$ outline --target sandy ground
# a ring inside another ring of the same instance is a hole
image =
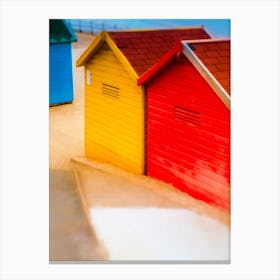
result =
[[[70,160],[72,156],[84,155],[84,97],[83,68],[75,68],[75,62],[95,37],[89,34],[78,33],[78,42],[74,42],[72,45],[73,69],[74,83],[74,100],[72,104],[67,104],[51,107],[49,117],[49,128],[50,132],[49,136],[50,154],[50,168],[54,169],[67,170],[71,169]]]
[[[176,250],[178,254],[178,259],[201,259],[201,255],[197,257],[198,247],[203,248],[198,244],[209,244],[205,248],[213,248],[212,244],[216,244],[209,259],[221,259],[228,260],[229,244],[229,214],[224,212],[205,203],[194,199],[171,186],[147,177],[134,175],[105,164],[95,162],[84,158],[84,131],[83,68],[74,68],[75,86],[75,98],[73,103],[50,108],[50,169],[58,171],[51,171],[50,175],[53,185],[50,189],[50,214],[59,211],[67,211],[56,205],[70,198],[66,185],[70,183],[65,172],[74,171],[77,181],[76,191],[69,191],[72,195],[73,207],[77,207],[77,215],[71,215],[72,211],[68,206],[70,218],[68,219],[66,213],[62,214],[67,221],[69,227],[77,223],[78,219],[87,219],[89,225],[79,228],[75,227],[75,236],[82,236],[74,241],[70,237],[63,243],[64,249],[58,244],[65,232],[57,223],[57,218],[50,226],[58,226],[52,246],[52,255],[64,258],[68,254],[79,261],[91,255],[93,260],[104,258],[108,260],[133,259],[166,259],[171,258],[176,260]],[[91,35],[78,33],[78,42],[73,44],[73,64],[94,37]],[[180,227],[184,233],[187,228],[191,228],[191,232],[199,237],[195,240],[181,237],[176,241],[176,231],[180,231]],[[206,218],[212,220],[208,223],[217,223],[216,227],[212,228],[213,235],[206,230],[203,235],[199,226]],[[178,230],[172,231],[158,242],[156,236],[163,227],[167,228],[172,227]],[[129,243],[124,242],[128,238],[129,226],[134,223],[129,219],[133,216],[140,221],[129,236]],[[138,254],[139,250],[137,248],[139,242],[146,242],[145,248],[149,248]],[[81,256],[79,252],[79,246],[90,251]],[[199,250],[204,257],[209,256],[208,251]],[[167,242],[174,245],[167,247],[163,244]],[[62,250],[66,252],[63,256],[59,255]],[[224,241],[219,243],[215,236]],[[88,228],[91,224],[92,236]],[[141,238],[148,235],[152,238]],[[131,246],[131,250],[127,250],[127,246]],[[167,250],[159,250],[160,246]],[[184,252],[183,248],[190,248]],[[89,252],[93,249],[97,252]],[[190,210],[192,215],[187,214]],[[150,214],[153,218],[149,219]]]

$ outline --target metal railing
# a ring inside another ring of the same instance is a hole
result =
[[[116,24],[110,24],[103,22],[101,20],[97,20],[77,19],[69,19],[67,20],[73,29],[77,32],[81,32],[93,34],[96,34],[104,30],[110,31],[118,29]]]

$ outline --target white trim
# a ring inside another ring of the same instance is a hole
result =
[[[186,43],[183,43],[184,50],[183,51],[184,55],[186,56],[199,72],[205,79],[215,92],[217,95],[230,110],[230,104],[231,100],[229,95],[226,91],[211,73],[196,55]]]
[[[230,38],[211,38],[207,39],[201,39],[185,40],[181,40],[182,43],[205,43],[209,42],[207,43],[216,42],[225,42],[230,41]]]

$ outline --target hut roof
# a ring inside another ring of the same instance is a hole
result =
[[[194,53],[201,61],[228,93],[230,94],[230,39],[218,39],[216,40],[204,40],[188,41],[187,43],[191,49]]]
[[[203,28],[199,27],[200,28],[183,28],[177,29],[155,30],[142,31],[114,32],[108,32],[118,47],[126,57],[139,76],[140,76],[157,62],[161,57],[165,53],[172,48],[175,42],[179,40],[200,39],[205,39],[210,37]]]
[[[66,20],[60,19],[50,19],[49,24],[49,40],[50,44],[57,44],[62,43],[73,42],[77,41],[77,38],[74,32],[71,27],[67,22]]]
[[[97,51],[102,43],[106,41],[114,53],[129,71],[136,80],[140,77],[157,63],[165,53],[171,49],[178,40],[208,39],[211,36],[200,26],[198,27],[184,27],[168,29],[155,29],[133,30],[123,31],[101,32],[78,60],[76,64],[78,66],[83,66]]]
[[[227,107],[230,108],[230,39],[226,38],[227,39],[221,38],[223,39],[198,40],[194,41],[183,41],[183,45],[184,47],[183,51],[186,56],[200,73],[212,88]]]
[[[158,60],[158,62],[143,75],[138,80],[138,85],[144,84],[169,62],[176,54],[183,52],[187,58],[195,67],[214,90],[228,108],[230,107],[230,39],[226,38],[221,38],[219,39],[207,39],[189,40],[185,40],[176,44]]]

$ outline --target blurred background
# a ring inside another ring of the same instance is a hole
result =
[[[94,34],[98,33],[103,30],[107,30],[107,31],[127,29],[150,28],[162,28],[184,26],[203,26],[210,35],[215,38],[218,37],[230,37],[230,19],[144,19],[81,19],[66,19],[71,25],[74,30],[78,32],[82,32]]]

